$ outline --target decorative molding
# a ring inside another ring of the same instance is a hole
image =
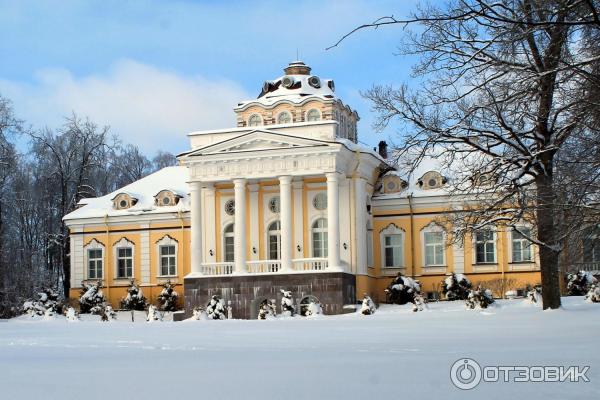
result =
[[[402,228],[398,226],[394,223],[392,222],[383,228],[379,230],[379,233],[390,234],[401,233],[397,231],[401,231],[404,234],[407,232]],[[393,228],[395,231],[395,232],[392,230]]]
[[[83,245],[84,248],[90,247],[95,248],[100,248],[98,247],[105,248],[105,244],[95,238],[93,238]]]
[[[167,239],[168,239],[175,242],[176,243],[178,243],[178,241],[174,238],[168,234],[165,234],[159,239],[155,241],[155,244],[159,244],[159,242],[161,242]]]
[[[119,246],[123,247],[127,245],[135,246],[135,243],[131,240],[124,236],[118,240],[114,242],[112,246],[114,247]],[[120,243],[123,242],[125,243]]]

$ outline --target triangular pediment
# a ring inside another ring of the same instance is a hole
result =
[[[237,153],[254,153],[266,151],[288,150],[312,147],[327,147],[335,144],[329,142],[271,132],[267,131],[257,130],[217,143],[194,150],[185,155],[188,157]]]

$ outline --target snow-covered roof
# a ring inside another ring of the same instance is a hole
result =
[[[104,196],[83,199],[77,204],[81,207],[63,217],[65,221],[87,218],[91,218],[136,215],[155,213],[170,213],[189,210],[188,182],[189,178],[187,167],[180,166],[164,168],[137,181]],[[138,203],[127,209],[119,210],[114,209],[112,200],[120,193],[134,193]],[[169,190],[181,197],[177,204],[172,206],[155,206],[155,195],[163,190]]]

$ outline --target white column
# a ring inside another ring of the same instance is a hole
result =
[[[241,274],[246,272],[247,247],[246,232],[246,179],[241,178],[239,179],[234,179],[235,203],[234,228],[234,256],[235,260],[234,273]]]
[[[202,218],[201,195],[201,182],[195,181],[190,183],[190,203],[191,225],[191,273],[201,273],[202,251]]]
[[[279,177],[280,185],[280,207],[281,229],[281,271],[288,271],[292,269],[292,240],[293,236],[292,211],[292,188],[291,186],[292,176],[284,176]]]
[[[354,210],[356,217],[355,219],[356,223],[355,233],[356,231],[356,237],[354,245],[356,250],[356,270],[358,274],[367,275],[367,229],[366,188],[366,179],[359,177],[354,177],[355,210]]]
[[[337,173],[327,173],[327,210],[328,232],[328,269],[337,270],[343,270],[340,262],[339,217],[339,188],[338,183],[339,177]]]
[[[215,188],[213,183],[204,183],[203,187],[204,195],[203,201],[204,219],[205,223],[204,224],[203,236],[204,240],[204,258],[205,262],[216,262],[216,242],[215,229],[216,221]],[[210,253],[212,250],[212,256]]]
[[[304,229],[303,222],[303,203],[302,199],[304,182],[300,180],[292,182],[293,192],[293,220],[294,240],[292,243],[292,254],[296,254],[291,258],[303,258],[303,248],[304,250],[303,233]],[[298,250],[298,246],[300,246],[300,250]]]
[[[251,251],[250,256],[252,260],[258,260],[260,256],[259,251],[259,240],[260,236],[259,229],[259,206],[258,197],[259,185],[255,183],[255,184],[248,184],[249,193],[250,207],[249,211],[250,231],[250,249],[256,249],[257,252]]]

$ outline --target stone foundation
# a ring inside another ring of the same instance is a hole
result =
[[[213,295],[217,295],[223,299],[226,306],[230,300],[234,319],[253,319],[257,318],[259,304],[265,299],[276,299],[277,311],[281,312],[280,303],[282,296],[280,289],[292,291],[297,312],[299,311],[301,300],[307,296],[315,296],[322,305],[324,314],[338,314],[343,313],[343,305],[348,304],[356,304],[355,294],[356,280],[354,275],[338,272],[330,273],[280,274],[222,276],[216,277],[185,278],[184,283],[185,311],[185,318],[190,317],[194,307],[199,306],[205,308],[209,300]]]

